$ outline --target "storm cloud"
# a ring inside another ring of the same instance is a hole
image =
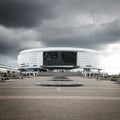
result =
[[[95,24],[84,25],[76,27],[72,27],[68,26],[66,28],[64,27],[59,27],[58,29],[58,25],[56,29],[56,27],[48,28],[43,31],[42,37],[42,41],[45,45],[50,46],[66,46],[73,47],[71,46],[78,47],[82,47],[95,49],[100,50],[100,48],[104,48],[105,46],[105,45],[113,43],[120,42],[120,20],[116,20],[108,23],[106,23],[100,24],[99,26],[93,25]]]
[[[120,43],[120,12],[119,14],[120,8],[120,0],[1,0],[0,3],[0,56],[5,55],[3,56],[8,56],[16,59],[20,51],[26,49],[30,48],[47,47],[55,47],[59,46],[70,47],[81,47],[95,49],[100,51],[104,49],[107,45],[115,43]]]
[[[46,3],[45,4],[43,0],[39,1],[40,0],[1,0],[0,3],[0,22],[1,24],[6,26],[7,27],[33,27],[37,25],[37,24],[42,22],[45,19],[51,18],[52,16],[51,11],[52,9],[48,6],[50,5]]]
[[[26,29],[28,30],[21,28],[23,29],[10,29],[9,27],[9,29],[2,26],[1,28],[0,26],[0,56],[7,56],[8,57],[17,59],[17,56],[21,50],[32,48],[43,47],[44,45],[40,42],[37,41],[38,38],[39,40],[39,34],[38,32],[33,30],[30,30]],[[1,60],[1,57],[0,58]]]

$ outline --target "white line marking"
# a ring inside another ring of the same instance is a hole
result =
[[[15,99],[59,99],[57,100],[61,99],[76,100],[120,100],[120,97],[106,97],[102,96],[104,97],[100,96],[101,97],[97,96],[0,96],[0,100]]]

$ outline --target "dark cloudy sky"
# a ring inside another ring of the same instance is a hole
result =
[[[18,53],[22,50],[30,48],[43,47],[65,46],[70,47],[79,47],[95,49],[100,51],[106,49],[106,47],[112,44],[120,44],[120,0],[0,0],[0,62],[12,63],[16,62]]]

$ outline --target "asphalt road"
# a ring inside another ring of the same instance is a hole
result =
[[[39,83],[48,80],[48,81],[52,79],[51,77],[37,77],[35,78],[31,78],[12,80],[7,81],[3,82],[0,82],[0,120],[120,120],[120,84],[111,81],[97,80],[84,78],[76,77],[70,77],[70,79],[80,83],[84,85],[80,87],[47,87],[37,86],[36,83]]]

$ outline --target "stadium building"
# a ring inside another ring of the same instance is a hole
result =
[[[95,72],[99,72],[100,68],[100,53],[97,51],[90,49],[77,48],[69,47],[49,47],[45,48],[29,49],[20,52],[18,56],[18,61],[19,69],[21,69],[23,71],[34,73],[36,73],[37,75],[38,72],[51,70],[51,71],[56,70],[65,70],[76,69],[76,68],[80,70],[81,71],[86,74],[89,73]]]

